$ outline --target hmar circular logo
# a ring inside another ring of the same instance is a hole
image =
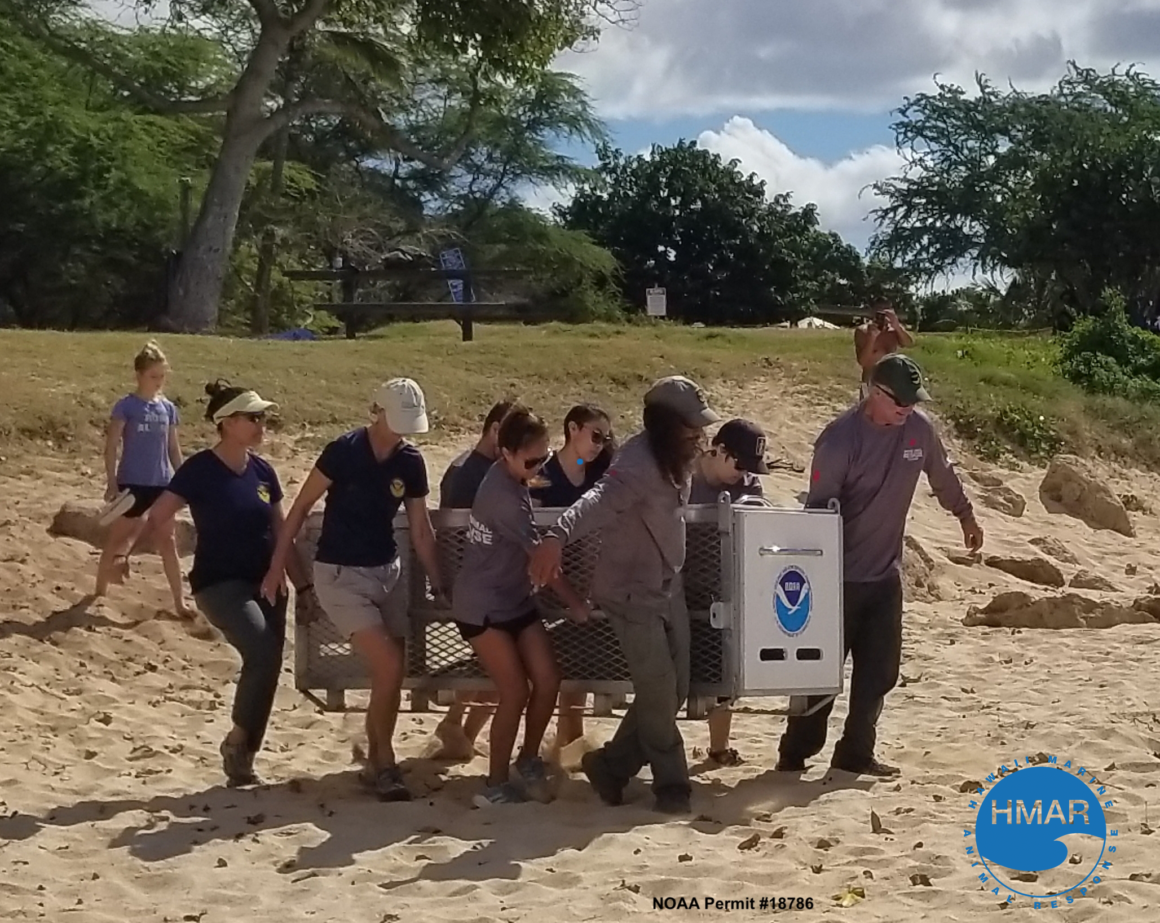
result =
[[[791,636],[799,635],[808,624],[812,606],[812,593],[808,578],[802,570],[795,566],[788,566],[780,573],[775,583],[774,608],[778,624],[785,633]]]
[[[984,887],[1010,904],[1019,896],[1033,900],[1035,909],[1066,906],[1087,895],[1091,887],[1102,882],[1101,873],[1110,869],[1118,847],[1119,829],[1110,829],[1105,812],[1114,805],[1096,774],[1068,760],[1060,765],[1056,756],[1041,755],[1014,760],[1013,769],[1003,765],[975,789],[969,805],[974,812],[974,829],[964,828],[965,850]]]

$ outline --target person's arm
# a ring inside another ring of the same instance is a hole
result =
[[[284,554],[284,570],[295,587],[297,593],[302,594],[310,590],[313,586],[309,571],[294,540],[294,535],[290,535]],[[270,504],[272,523],[278,546],[283,546],[285,536],[289,533],[289,522],[284,514],[282,502],[278,501]]]
[[[106,475],[106,486],[105,499],[110,501],[117,495],[117,477],[118,457],[125,426],[125,420],[115,415],[110,421],[107,430],[104,451],[104,460]]]
[[[435,597],[437,601],[444,601],[447,597],[446,590],[443,586],[439,567],[436,540],[425,498],[419,497],[413,497],[405,499],[405,507],[410,533],[410,539],[416,555],[427,575]]]
[[[927,437],[924,452],[924,469],[933,492],[940,505],[958,519],[962,528],[966,547],[974,552],[982,547],[983,539],[982,529],[974,515],[973,505],[965,490],[961,480],[950,463],[943,445],[932,424],[927,420]]]
[[[150,508],[148,517],[146,517],[140,536],[134,544],[133,549],[139,549],[147,547],[153,535],[172,523],[178,513],[187,503],[186,499],[167,488]]]
[[[262,583],[261,594],[272,603],[278,593],[285,590],[285,576],[289,568],[297,568],[301,579],[289,574],[299,588],[311,582],[305,575],[305,568],[296,549],[295,540],[313,507],[329,488],[332,481],[315,466],[311,471],[301,488],[289,512],[280,523],[275,522],[277,539],[269,570]],[[281,504],[277,504],[280,516]]]
[[[183,461],[183,455],[181,450],[177,423],[173,424],[169,427],[168,434],[168,454],[172,468],[176,471],[181,465]]]
[[[548,585],[556,594],[568,609],[572,620],[581,623],[587,622],[591,615],[591,610],[586,600],[578,594],[569,581],[561,575],[552,580]]]
[[[841,439],[839,432],[828,430],[823,432],[815,444],[813,458],[810,470],[810,480],[805,507],[809,509],[825,509],[831,499],[839,499],[849,471],[850,455],[848,443]]]
[[[908,348],[914,344],[914,337],[905,328],[897,316],[896,312],[892,309],[884,312],[887,318],[889,327],[894,333],[901,348]]]

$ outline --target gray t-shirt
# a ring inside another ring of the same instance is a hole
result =
[[[900,572],[906,521],[920,474],[924,471],[939,503],[960,520],[972,513],[972,506],[930,419],[917,409],[899,426],[879,426],[870,421],[860,404],[839,416],[822,431],[815,444],[806,507],[823,509],[832,497],[840,500],[844,539],[844,581],[855,583],[869,583],[883,580]]]
[[[529,552],[539,542],[528,488],[511,477],[501,464],[491,466],[480,485],[470,514],[465,551],[452,591],[452,612],[454,620],[473,625],[494,624],[518,618],[533,608],[532,586],[528,572]]]
[[[718,495],[724,491],[728,492],[732,502],[737,502],[742,496],[763,496],[763,489],[759,477],[751,472],[744,472],[742,478],[734,484],[714,487],[709,484],[699,471],[693,477],[689,500],[690,505],[716,504]]]

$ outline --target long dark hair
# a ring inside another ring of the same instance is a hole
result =
[[[214,422],[214,414],[239,395],[250,389],[230,385],[228,381],[222,379],[218,379],[205,385],[205,392],[210,399],[207,406],[205,417],[207,421]],[[217,425],[220,430],[220,421]]]
[[[612,430],[611,417],[602,408],[590,403],[574,405],[564,418],[563,426],[565,445],[571,440],[570,424],[576,424],[577,430],[598,420],[607,420],[609,424],[609,430],[606,441],[599,455],[588,466],[594,470],[598,464],[606,464],[614,454],[616,446]]]
[[[649,404],[644,407],[643,422],[648,444],[660,469],[675,486],[683,485],[690,474],[697,455],[697,446],[687,438],[687,427],[681,415],[673,409],[661,404]]]

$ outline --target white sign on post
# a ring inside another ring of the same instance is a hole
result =
[[[650,288],[646,290],[647,304],[646,310],[648,316],[655,316],[662,317],[666,316],[666,288]]]

